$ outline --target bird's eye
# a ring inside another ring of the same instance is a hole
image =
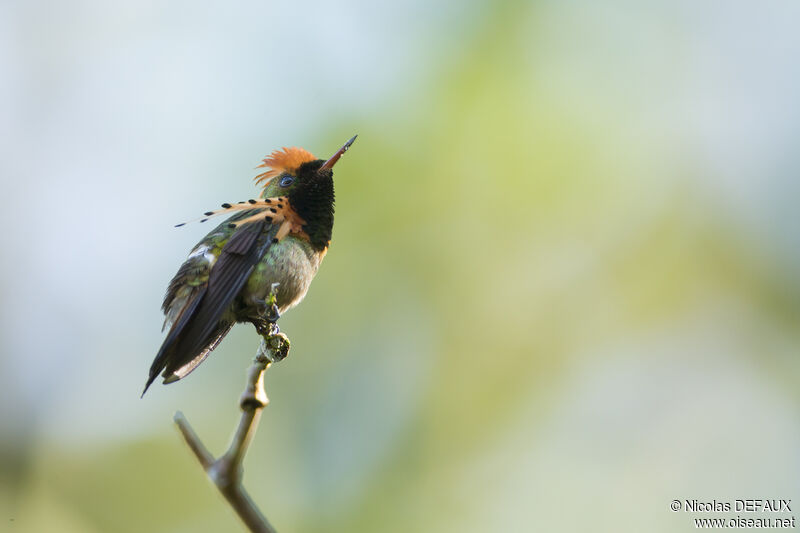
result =
[[[293,183],[294,179],[292,176],[287,175],[283,177],[282,177],[279,183],[280,186],[285,188],[286,187],[287,187]]]

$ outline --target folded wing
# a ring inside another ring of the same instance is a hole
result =
[[[204,360],[228,332],[235,322],[235,317],[230,310],[232,303],[246,282],[253,270],[273,241],[281,225],[263,220],[254,220],[237,226],[223,246],[218,258],[212,264],[206,263],[211,272],[195,272],[193,284],[187,285],[181,275],[188,269],[202,267],[191,263],[192,257],[182,266],[170,285],[165,303],[165,310],[168,320],[172,319],[172,326],[151,366],[149,375],[143,395],[161,371],[166,383],[171,383],[185,377]],[[231,219],[252,217],[253,212],[246,212]],[[226,221],[219,228],[226,228],[230,222]],[[204,274],[207,274],[207,280],[203,284]]]

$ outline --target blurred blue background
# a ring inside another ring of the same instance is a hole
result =
[[[359,140],[336,168],[337,214],[332,247],[304,303],[280,320],[293,345],[290,357],[267,372],[268,406],[245,465],[245,484],[280,531],[679,531],[692,529],[691,514],[669,512],[671,499],[793,498],[800,502],[800,328],[800,216],[796,205],[800,191],[800,44],[797,2],[422,2],[119,2],[35,1],[0,3],[0,173],[5,199],[0,291],[0,529],[23,532],[141,532],[235,531],[237,519],[205,478],[171,424],[173,411],[182,410],[214,453],[223,451],[238,418],[237,401],[258,338],[253,328],[239,326],[188,380],[138,396],[162,338],[160,304],[167,282],[207,226],[172,227],[221,203],[253,197],[254,166],[275,147],[299,145],[324,159],[356,132]]]

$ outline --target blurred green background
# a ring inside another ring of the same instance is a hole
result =
[[[291,356],[266,374],[270,403],[246,462],[245,485],[278,530],[290,532],[369,531],[686,531],[695,515],[668,511],[671,499],[791,498],[800,503],[800,281],[800,179],[800,43],[797,2],[422,2],[119,2],[35,0],[0,4],[0,174],[5,198],[0,293],[0,530],[19,532],[142,532],[238,531],[237,519],[205,478],[171,423],[173,411],[182,410],[214,453],[224,450],[238,418],[237,400],[258,341],[254,328],[239,326],[188,380],[138,396],[162,337],[159,307],[167,282],[207,226],[171,227],[221,203],[254,196],[254,165],[275,147],[299,145],[325,158],[356,132],[359,140],[336,168],[337,214],[332,247],[304,303],[280,321],[293,343]]]

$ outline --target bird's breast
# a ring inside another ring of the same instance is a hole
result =
[[[278,307],[282,313],[300,302],[307,292],[311,282],[317,271],[323,255],[313,249],[308,241],[290,235],[269,247],[249,278],[242,294],[242,303],[245,307],[249,308],[266,299],[269,293],[272,283],[278,283],[277,296]]]

